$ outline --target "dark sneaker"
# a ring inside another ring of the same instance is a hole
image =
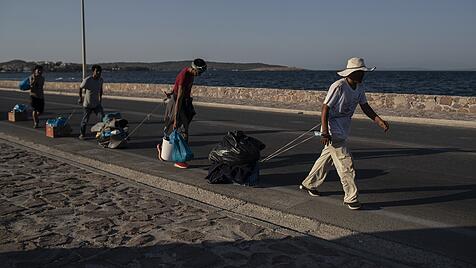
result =
[[[39,128],[39,124],[38,123],[34,123],[33,128],[35,129]]]
[[[308,194],[312,196],[318,196],[320,195],[318,191],[319,190],[314,189],[310,189],[305,187],[304,185],[300,185],[299,188],[302,190],[307,190]]]
[[[79,135],[78,139],[83,140],[85,139],[84,135],[80,134],[82,135]]]
[[[345,204],[349,209],[353,210],[357,210],[361,208],[361,204],[357,201],[356,202],[348,203],[344,202],[344,206]]]
[[[178,162],[174,164],[174,166],[181,169],[185,169],[189,167],[189,165],[187,163],[183,162]]]

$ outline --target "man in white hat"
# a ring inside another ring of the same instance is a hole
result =
[[[330,87],[322,107],[321,122],[321,142],[324,146],[320,156],[316,161],[309,174],[300,185],[300,189],[307,190],[311,196],[319,196],[318,187],[323,183],[329,169],[334,165],[341,180],[345,194],[344,199],[344,205],[351,209],[359,209],[361,206],[358,200],[358,191],[355,182],[355,172],[352,157],[350,151],[345,144],[349,133],[351,122],[351,118],[358,104],[359,104],[365,114],[386,132],[389,128],[388,123],[379,117],[370,106],[367,101],[362,83],[365,73],[375,70],[375,68],[366,68],[363,58],[349,58],[346,69],[337,73],[344,78],[342,78],[333,83]]]

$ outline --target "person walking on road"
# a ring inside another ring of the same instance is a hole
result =
[[[98,121],[101,121],[104,115],[102,104],[103,86],[103,79],[101,76],[102,70],[101,66],[97,65],[92,65],[92,75],[85,78],[82,82],[80,86],[79,93],[79,98],[78,103],[82,104],[84,109],[81,123],[80,128],[80,134],[79,139],[84,140],[86,133],[86,127],[88,123],[91,113],[94,112],[98,117]],[[83,99],[83,90],[85,90],[85,95]]]
[[[351,119],[358,103],[364,113],[386,132],[389,130],[389,124],[378,116],[370,106],[367,101],[362,83],[365,73],[375,70],[375,68],[366,68],[363,58],[349,58],[346,69],[337,73],[342,77],[330,86],[322,107],[321,120],[321,142],[324,146],[320,156],[316,161],[308,175],[301,183],[300,188],[307,191],[312,196],[319,196],[318,188],[324,181],[328,171],[331,167],[333,163],[341,180],[345,194],[344,199],[344,204],[350,209],[360,209],[361,206],[358,200],[358,191],[355,181],[355,173],[352,156],[346,144],[346,140],[350,131]]]
[[[168,137],[174,129],[180,132],[184,139],[188,142],[189,130],[189,126],[195,113],[195,112],[192,102],[191,92],[195,76],[199,76],[208,69],[206,62],[202,59],[198,58],[193,61],[190,67],[186,67],[177,75],[172,93],[166,93],[167,97],[170,97],[166,107],[164,122],[165,122],[164,133]],[[184,162],[178,162],[173,165],[178,168],[187,168],[188,164]],[[158,149],[160,154],[161,149],[159,144]]]
[[[43,67],[40,65],[36,65],[33,70],[33,72],[29,78],[30,88],[30,105],[32,108],[33,128],[39,128],[39,117],[44,111],[44,91],[43,89],[45,80],[42,75],[43,71]]]

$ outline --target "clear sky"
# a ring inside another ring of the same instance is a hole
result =
[[[234,62],[259,62],[315,69],[338,69],[344,66],[347,58],[353,56],[364,57],[369,65],[376,66],[380,69],[476,69],[476,0],[347,0],[333,1],[303,0],[188,0],[127,0],[85,0],[87,53],[87,62],[137,61],[152,62],[189,59],[200,57],[211,61]],[[15,59],[81,62],[80,0],[0,0],[0,62]]]

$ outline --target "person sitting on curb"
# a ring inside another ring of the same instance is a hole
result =
[[[33,124],[33,128],[39,128],[39,117],[44,111],[44,91],[43,89],[45,80],[42,75],[43,71],[43,67],[40,65],[36,65],[33,70],[33,72],[29,78],[30,88],[30,104],[33,110],[32,112]]]
[[[81,123],[80,128],[80,134],[79,139],[84,140],[86,133],[86,127],[88,123],[91,113],[94,112],[98,117],[98,121],[101,121],[104,115],[102,104],[103,86],[103,79],[101,76],[102,68],[98,65],[92,65],[92,75],[85,78],[82,82],[80,86],[79,93],[79,98],[78,103],[82,104],[84,109]],[[84,100],[82,94],[85,89],[85,95]]]
[[[188,142],[189,130],[189,126],[194,115],[195,115],[195,111],[192,102],[191,92],[195,76],[199,76],[208,69],[206,62],[202,59],[198,58],[193,61],[190,67],[186,67],[177,75],[173,90],[173,92],[169,93],[164,92],[170,99],[167,104],[165,114],[164,123],[164,134],[168,136],[171,134],[174,129],[178,130],[184,139]],[[188,168],[188,164],[184,162],[178,162],[173,165],[178,168]],[[161,148],[160,143],[157,148],[159,158]]]
[[[358,200],[358,191],[355,182],[355,173],[352,156],[346,144],[346,140],[350,130],[351,118],[356,108],[357,104],[359,104],[364,113],[386,132],[389,130],[389,124],[378,116],[370,106],[367,101],[362,83],[365,73],[373,71],[375,67],[370,69],[366,67],[362,58],[349,58],[346,69],[337,73],[342,77],[330,86],[322,107],[321,120],[321,142],[324,146],[320,156],[316,161],[308,175],[301,183],[300,189],[306,190],[312,196],[319,196],[317,188],[323,183],[332,164],[335,166],[345,192],[344,203],[349,209],[359,209],[361,206]]]

